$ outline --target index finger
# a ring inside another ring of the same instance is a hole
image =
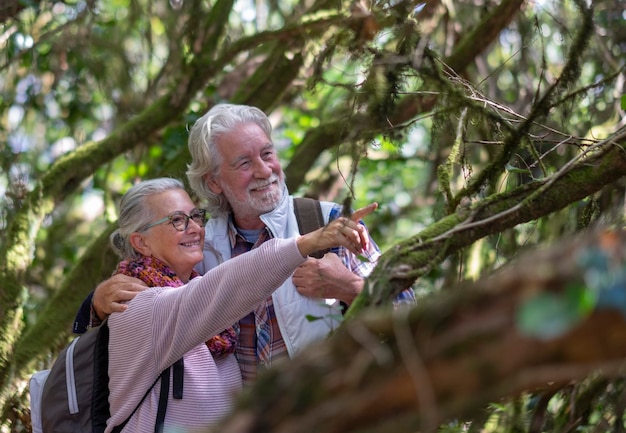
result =
[[[353,212],[350,218],[352,221],[357,222],[377,209],[379,203],[375,202],[368,205]]]

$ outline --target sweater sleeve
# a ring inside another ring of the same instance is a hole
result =
[[[130,355],[136,360],[142,359],[152,367],[158,374],[194,347],[202,343],[246,315],[283,283],[304,260],[297,247],[295,238],[269,240],[260,247],[228,261],[178,288],[151,288],[140,293],[130,303],[126,312],[112,314],[109,320],[111,331],[111,357]],[[116,339],[115,334],[124,336]]]

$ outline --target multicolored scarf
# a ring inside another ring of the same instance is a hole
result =
[[[116,273],[122,274],[137,278],[141,280],[150,287],[179,287],[185,284],[176,275],[172,269],[164,263],[158,259],[153,257],[142,256],[142,257],[124,260],[118,264]],[[229,327],[206,342],[207,346],[214,357],[219,357],[226,354],[233,353],[236,347],[237,336],[233,327]],[[189,278],[191,279],[200,275],[194,270]]]

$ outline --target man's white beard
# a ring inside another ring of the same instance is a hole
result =
[[[231,205],[233,212],[236,216],[253,216],[257,217],[273,210],[278,206],[281,201],[284,189],[284,183],[279,176],[273,173],[268,180],[260,181],[254,183],[249,186],[247,193],[247,200],[242,201],[234,199],[232,193],[227,187],[223,187],[225,197]],[[272,189],[262,194],[251,192],[251,190],[264,187],[270,184],[273,185]]]

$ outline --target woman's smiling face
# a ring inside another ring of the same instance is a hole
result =
[[[189,218],[187,228],[182,231],[178,230],[168,221],[156,225],[142,232],[143,243],[146,249],[142,249],[141,253],[157,258],[167,264],[177,275],[182,280],[187,282],[194,266],[202,260],[205,228]],[[153,212],[155,216],[155,221],[166,217],[176,211],[180,211],[189,216],[196,207],[187,193],[181,189],[175,189],[152,195],[146,198],[146,204]]]

